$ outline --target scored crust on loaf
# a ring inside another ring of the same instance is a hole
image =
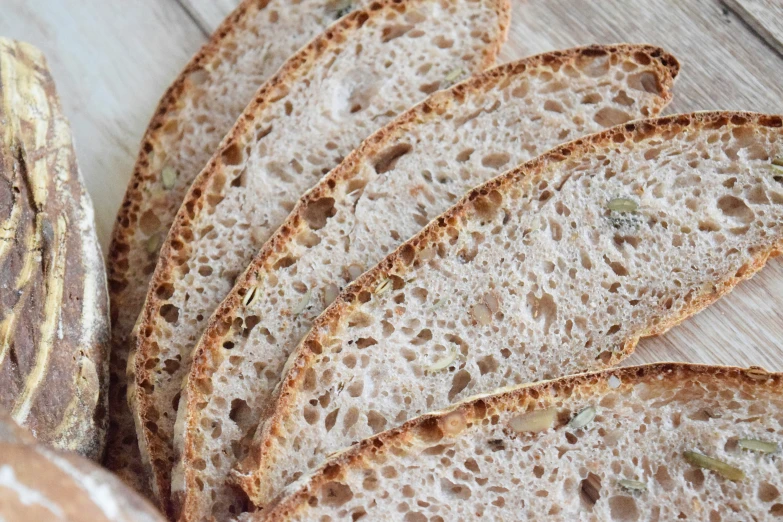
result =
[[[106,440],[109,345],[109,313],[104,266],[95,230],[92,203],[86,191],[76,159],[71,132],[42,52],[28,44],[0,38],[0,225],[0,409],[8,411],[15,421],[29,428],[38,440],[60,449],[74,451],[96,460],[102,457]]]
[[[172,448],[174,425],[181,384],[190,368],[191,353],[207,320],[262,244],[289,213],[297,199],[373,131],[428,94],[454,80],[453,70],[460,75],[482,70],[493,62],[508,29],[509,7],[505,0],[386,0],[346,16],[292,57],[258,94],[190,190],[165,243],[135,332],[135,345],[128,371],[135,373],[128,390],[143,460],[153,467],[153,491],[163,504],[169,501],[170,471],[175,461]]]
[[[611,365],[630,354],[640,337],[659,334],[712,302],[761,268],[770,255],[779,254],[783,237],[783,179],[770,163],[783,153],[783,122],[779,116],[714,111],[630,123],[563,145],[480,186],[350,286],[321,316],[288,361],[269,421],[257,430],[255,444],[236,477],[255,504],[265,506],[286,484],[319,465],[326,455],[414,416],[493,389]]]
[[[195,520],[231,509],[236,513],[240,499],[226,482],[228,471],[243,456],[287,358],[317,316],[354,277],[377,262],[471,188],[557,144],[599,130],[615,121],[657,115],[671,98],[671,87],[678,70],[675,58],[658,48],[644,45],[590,46],[548,53],[500,66],[434,95],[371,136],[302,198],[291,214],[261,250],[213,316],[195,352],[191,380],[184,388],[174,439],[180,459],[173,480],[173,500],[184,517]]]
[[[617,522],[644,520],[765,520],[782,514],[783,459],[739,447],[739,439],[754,439],[782,446],[783,376],[762,370],[664,363],[568,377],[474,398],[442,412],[424,415],[360,443],[332,458],[312,475],[297,481],[261,521],[370,520],[441,521],[471,519],[480,516],[488,520],[601,520]],[[745,479],[734,482],[715,472],[692,465],[683,455],[692,450],[744,471]],[[594,408],[595,417],[580,429],[576,416],[587,408]]]
[[[126,371],[131,331],[141,310],[160,247],[191,183],[206,164],[260,86],[278,70],[285,60],[330,24],[356,7],[368,4],[370,0],[244,0],[225,20],[188,64],[162,97],[143,139],[130,182],[116,220],[108,258],[112,320],[109,450],[104,464],[138,490],[151,494],[141,464],[133,419],[126,401]]]

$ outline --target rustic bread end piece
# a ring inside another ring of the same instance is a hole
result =
[[[619,522],[646,520],[766,520],[780,515],[783,505],[783,461],[777,455],[783,442],[779,419],[783,413],[783,378],[761,370],[665,363],[568,377],[474,398],[443,411],[413,419],[402,426],[372,437],[333,457],[316,472],[292,485],[273,508],[255,519],[269,522],[308,520],[453,520],[470,515],[492,520],[591,519]]]
[[[566,144],[475,189],[352,285],[321,315],[288,362],[271,419],[256,431],[256,447],[237,477],[254,502],[262,506],[299,474],[318,466],[325,456],[385,428],[471,395],[493,389],[611,365],[630,354],[640,337],[659,334],[708,305],[759,270],[783,246],[783,179],[773,162],[783,161],[783,119],[779,116],[734,112],[708,112],[633,122]]]
[[[43,53],[28,44],[0,38],[0,134],[0,310],[0,408],[8,411],[17,422],[29,428],[40,441],[99,460],[103,456],[108,418],[107,409],[109,323],[105,271],[95,231],[93,209],[78,168],[68,123],[63,113]]]
[[[612,121],[658,115],[672,97],[671,87],[679,69],[676,59],[661,49],[649,45],[621,44],[578,48],[551,52],[498,66],[433,95],[377,131],[305,195],[253,261],[211,319],[194,355],[194,364],[181,398],[175,441],[180,458],[172,483],[172,496],[184,518],[198,520],[207,514],[240,509],[244,498],[228,480],[229,469],[245,456],[286,360],[317,317],[336,297],[339,290],[450,206],[469,189],[562,142],[612,125]]]

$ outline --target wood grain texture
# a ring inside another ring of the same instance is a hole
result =
[[[240,0],[177,0],[199,24],[204,30],[210,33],[214,31],[223,20],[240,2]]]
[[[32,43],[43,51],[48,60],[75,137],[75,146],[86,185],[94,201],[99,239],[105,253],[117,209],[125,190],[142,135],[158,99],[190,57],[204,41],[202,33],[173,0],[135,0],[131,3],[115,0],[3,0],[0,16],[0,35]]]
[[[783,56],[783,3],[778,0],[724,0],[726,6],[742,19],[762,38],[779,53]]]

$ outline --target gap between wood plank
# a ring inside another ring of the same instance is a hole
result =
[[[776,53],[779,57],[783,59],[783,35],[778,35],[774,33],[753,13],[749,10],[742,0],[721,0],[721,3],[730,11],[758,38],[768,47]],[[774,16],[777,14],[773,12],[769,16]]]
[[[191,8],[187,3],[182,0],[175,0],[175,2],[184,12],[189,19],[195,24],[206,39],[209,39],[211,35],[211,31],[207,27],[206,25]]]

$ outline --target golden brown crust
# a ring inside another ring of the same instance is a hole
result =
[[[126,306],[124,296],[128,285],[132,283],[128,279],[129,262],[128,255],[131,249],[131,239],[139,226],[140,203],[146,199],[145,188],[159,176],[150,169],[152,146],[159,141],[165,125],[179,103],[194,87],[187,82],[189,75],[213,61],[231,40],[241,34],[252,14],[265,7],[269,0],[243,0],[235,10],[225,19],[208,40],[192,58],[162,96],[142,139],[139,153],[121,205],[116,218],[107,258],[108,277],[113,329],[111,343],[111,383],[109,393],[111,423],[109,427],[105,465],[118,474],[129,485],[147,496],[151,496],[147,477],[142,469],[131,416],[126,400],[126,360],[128,345],[127,337],[130,332],[117,328],[117,317],[120,309]],[[172,203],[176,209],[181,204],[178,200]]]
[[[69,129],[44,57],[38,50],[28,44],[0,39],[0,120],[3,124],[0,148],[0,291],[0,409],[8,410],[17,422],[30,428],[38,439],[61,449],[73,451],[100,460],[104,447],[107,423],[108,349],[109,332],[108,307],[103,264],[95,233],[92,206],[83,186]]]
[[[306,226],[304,216],[309,206],[323,198],[334,196],[338,186],[354,177],[360,167],[363,158],[370,157],[385,148],[389,142],[407,133],[411,127],[436,116],[455,100],[462,101],[467,93],[488,91],[508,79],[542,66],[557,69],[580,58],[607,54],[634,57],[642,64],[655,64],[660,95],[658,109],[662,109],[672,99],[671,89],[679,70],[677,59],[656,46],[631,44],[611,45],[595,45],[545,53],[495,67],[483,73],[477,74],[447,90],[440,91],[396,118],[393,122],[369,137],[338,166],[302,197],[287,219],[266,243],[238,280],[233,290],[217,309],[204,332],[194,355],[192,371],[187,383],[186,415],[197,415],[201,412],[195,405],[203,399],[204,383],[212,379],[212,369],[216,368],[222,355],[223,338],[242,307],[242,301],[248,290],[258,283],[259,274],[269,273],[280,259],[288,255],[290,243]],[[185,461],[190,462],[199,457],[199,449],[186,430],[184,452]],[[197,493],[196,476],[190,469],[186,469],[186,480],[185,514],[189,496]],[[188,418],[187,423],[199,421]]]
[[[659,378],[663,378],[675,384],[694,376],[705,375],[722,381],[722,385],[733,388],[748,385],[755,387],[764,386],[772,393],[783,393],[783,373],[768,373],[757,367],[746,368],[666,362],[606,370],[570,376],[501,390],[494,394],[474,397],[458,403],[444,410],[423,415],[410,420],[400,426],[361,441],[331,458],[307,478],[298,489],[288,495],[281,495],[264,514],[263,521],[270,522],[288,520],[303,508],[310,497],[328,482],[342,479],[349,469],[367,467],[371,458],[379,456],[393,448],[399,450],[415,437],[419,430],[440,430],[439,421],[456,412],[464,419],[467,426],[474,425],[491,414],[526,410],[528,404],[535,403],[544,408],[553,403],[566,391],[572,394],[579,388],[587,389],[595,395],[610,390],[609,377],[618,377],[623,386],[633,385]]]
[[[163,461],[161,457],[170,454],[168,443],[146,427],[153,405],[144,388],[151,382],[151,371],[145,364],[156,348],[147,339],[161,302],[160,296],[175,277],[176,268],[189,257],[190,249],[188,243],[193,225],[205,207],[210,189],[224,181],[224,161],[239,144],[244,145],[246,135],[251,131],[255,117],[284,93],[288,85],[304,75],[317,63],[319,58],[342,43],[347,34],[363,26],[368,19],[380,17],[389,10],[403,12],[424,0],[381,0],[371,4],[365,9],[352,12],[331,26],[288,60],[275,75],[260,88],[208,164],[193,182],[172,225],[165,243],[161,248],[159,260],[149,286],[149,291],[135,331],[135,346],[128,367],[128,399],[133,405],[137,434],[142,433],[145,439],[139,441],[142,448],[142,458],[153,463],[152,476],[158,498],[165,499],[166,509],[170,511],[170,471],[173,463]],[[508,0],[487,0],[493,7],[499,21],[499,34],[505,37],[510,19],[510,5]],[[483,62],[479,67],[483,69],[492,64],[503,42],[498,40],[482,48]]]
[[[381,262],[354,281],[337,298],[314,322],[310,331],[290,357],[284,371],[285,375],[272,401],[274,413],[268,421],[264,436],[276,434],[284,422],[283,414],[294,400],[305,372],[321,350],[319,339],[336,331],[342,317],[346,317],[353,308],[360,305],[359,295],[374,289],[391,275],[402,275],[418,250],[441,240],[449,226],[455,226],[473,212],[473,202],[495,190],[502,193],[513,187],[523,193],[538,184],[556,165],[578,156],[603,149],[609,145],[679,131],[686,127],[719,128],[727,126],[749,125],[778,128],[783,127],[783,116],[724,111],[683,114],[627,123],[562,145],[473,189],[449,210],[434,220],[415,236],[401,245]],[[631,354],[640,338],[660,334],[707,306],[729,291],[741,281],[749,278],[762,268],[770,256],[783,249],[783,242],[771,244],[755,253],[754,259],[711,293],[692,300],[679,316],[661,322],[649,330],[628,338],[622,350],[604,364],[610,367]],[[258,497],[259,469],[269,449],[262,445],[256,447],[237,469],[236,481],[251,498]]]

